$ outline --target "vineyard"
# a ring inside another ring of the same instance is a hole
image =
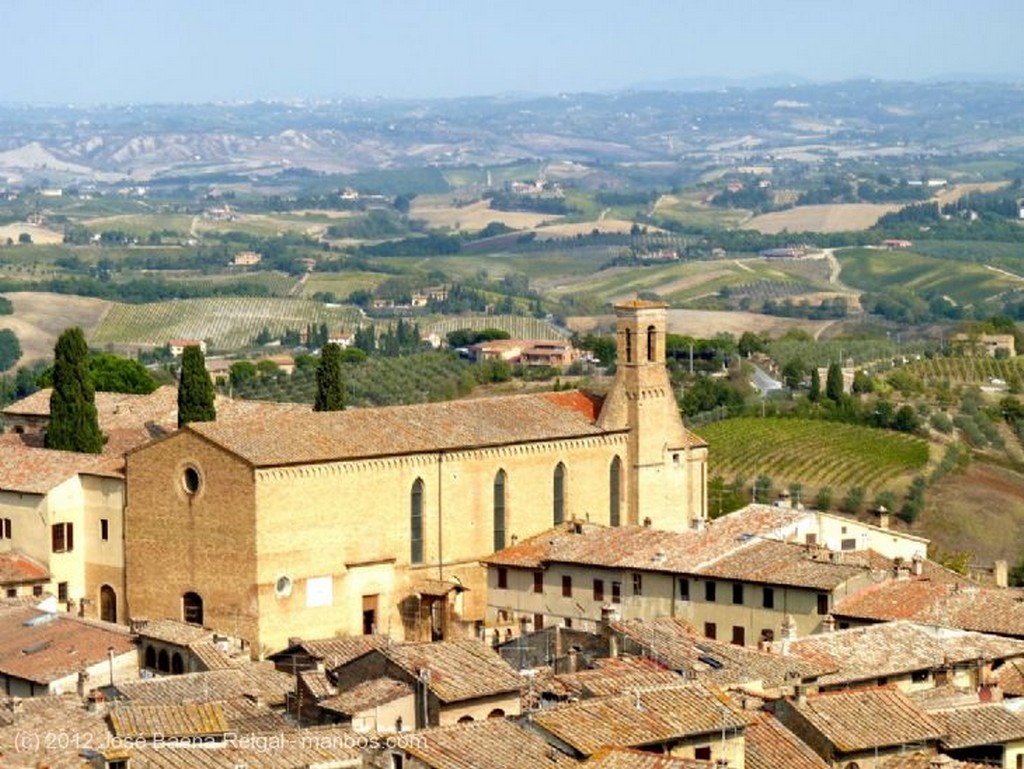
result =
[[[922,471],[928,462],[929,450],[926,440],[893,432],[840,423],[790,418],[761,418],[745,417],[726,420],[701,427],[701,434],[710,444],[710,473],[730,479],[740,475],[750,480],[759,475],[768,475],[777,487],[799,482],[807,489],[829,486],[837,492],[857,485],[873,492],[904,485],[909,474]]]
[[[178,338],[211,340],[216,349],[233,349],[250,345],[254,337],[266,326],[275,337],[290,329],[302,329],[308,324],[326,324],[331,332],[355,329],[359,324],[359,312],[353,307],[328,307],[318,302],[301,299],[254,297],[225,297],[142,304],[114,304],[106,316],[92,333],[89,340],[93,346],[114,345],[163,345],[169,340]]]
[[[535,340],[558,340],[566,338],[567,334],[544,320],[526,316],[496,315],[492,316],[458,317],[445,318],[429,324],[423,324],[426,332],[436,333],[443,338],[450,332],[461,329],[480,330],[490,328],[507,331],[512,339]]]
[[[1020,358],[997,359],[986,357],[936,357],[913,362],[899,369],[926,382],[947,380],[952,384],[990,384],[994,380],[1000,380],[1004,383],[1024,378],[1024,361]]]

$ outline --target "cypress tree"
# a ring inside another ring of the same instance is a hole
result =
[[[837,363],[832,363],[828,368],[826,382],[826,397],[834,402],[838,404],[842,401],[843,393],[843,376],[841,366]]]
[[[46,448],[97,454],[102,452],[104,439],[99,427],[93,386],[88,367],[88,348],[81,328],[75,327],[65,330],[57,340],[54,351],[53,389],[50,400],[50,421],[45,437]]]
[[[820,375],[817,366],[812,367],[811,376],[810,387],[808,395],[808,399],[812,402],[819,402],[821,395],[821,388]]]
[[[179,428],[190,422],[214,421],[216,417],[214,402],[214,386],[205,366],[205,359],[201,348],[195,344],[184,348],[178,394],[178,422]]]
[[[314,411],[330,411],[343,410],[345,406],[344,390],[342,382],[341,369],[341,347],[333,342],[323,346],[315,375],[317,388],[314,404]]]

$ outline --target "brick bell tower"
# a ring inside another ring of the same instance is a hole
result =
[[[706,472],[707,446],[684,428],[666,366],[666,303],[634,299],[615,306],[617,337],[617,372],[598,419],[598,425],[605,430],[628,429],[627,490],[626,523],[636,525],[649,519],[656,528],[679,530],[701,526],[706,518]]]

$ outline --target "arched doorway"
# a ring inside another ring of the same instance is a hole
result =
[[[179,652],[174,652],[171,658],[171,667],[170,669],[172,674],[180,674],[184,673],[184,669],[183,660]]]
[[[103,584],[100,590],[100,619],[106,622],[117,623],[117,599],[115,590],[109,585]]]

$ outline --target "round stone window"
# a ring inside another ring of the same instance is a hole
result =
[[[290,595],[292,591],[292,581],[290,577],[282,575],[276,580],[275,587],[275,592],[278,597],[286,597]]]
[[[188,494],[193,494],[197,493],[201,485],[201,477],[198,470],[194,467],[189,466],[185,468],[182,478],[183,487]]]

